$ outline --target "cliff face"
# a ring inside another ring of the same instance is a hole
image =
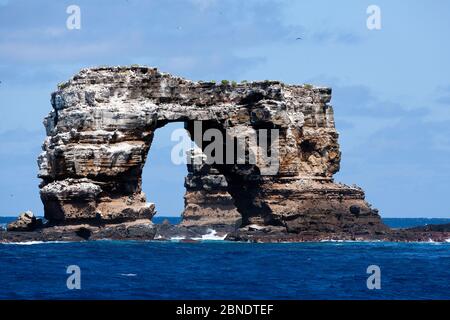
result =
[[[211,128],[224,134],[223,153],[229,154],[225,141],[241,139],[249,150],[254,150],[247,137],[254,135],[261,141],[263,133],[275,129],[278,137],[272,145],[276,147],[276,165],[264,158],[257,158],[255,163],[250,163],[251,151],[246,152],[244,163],[236,161],[224,164],[208,163],[206,155],[192,151],[191,158],[202,158],[204,162],[188,164],[183,225],[219,224],[280,226],[291,232],[333,232],[372,233],[385,230],[376,211],[371,209],[364,199],[364,193],[360,188],[334,183],[332,177],[339,169],[340,153],[330,100],[331,89],[308,86],[288,85],[274,81],[233,84],[223,83],[194,82],[159,72],[155,69],[143,67],[107,67],[82,70],[52,94],[53,111],[45,118],[47,137],[38,160],[41,198],[44,204],[46,218],[54,224],[119,222],[152,217],[155,213],[155,206],[147,201],[141,189],[141,173],[156,130],[169,122],[182,122],[197,144],[206,152],[209,142],[197,136],[196,123],[201,122],[201,134]]]

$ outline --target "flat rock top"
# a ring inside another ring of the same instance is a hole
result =
[[[68,81],[60,84],[54,95],[56,97],[64,91],[79,90],[101,86],[105,88],[120,88],[130,90],[127,99],[140,97],[157,99],[161,102],[179,102],[183,104],[211,105],[220,103],[251,104],[264,99],[281,101],[295,97],[305,102],[319,102],[328,103],[331,98],[331,88],[313,86],[308,84],[300,85],[289,85],[279,81],[268,80],[251,82],[243,81],[238,83],[234,81],[224,80],[219,82],[211,81],[193,81],[166,73],[160,72],[155,68],[140,66],[125,67],[119,66],[117,67],[100,67],[83,69]]]

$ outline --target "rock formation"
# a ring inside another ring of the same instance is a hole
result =
[[[235,206],[233,198],[228,191],[228,183],[225,176],[212,166],[206,163],[206,157],[199,149],[191,150],[188,168],[188,174],[185,180],[186,193],[185,196],[185,208],[182,215],[183,217],[182,225],[186,226],[195,225],[209,225],[226,224],[238,227],[241,225],[242,221],[241,215]]]
[[[40,193],[44,206],[46,218],[52,225],[112,223],[152,218],[155,213],[155,206],[147,202],[141,188],[141,174],[155,131],[170,122],[183,122],[194,141],[205,151],[209,144],[196,138],[195,121],[201,122],[203,132],[213,128],[232,140],[254,134],[261,140],[261,133],[276,128],[278,160],[276,170],[269,175],[263,174],[268,162],[260,159],[253,163],[206,163],[189,164],[182,224],[186,226],[231,224],[239,226],[262,225],[280,227],[291,233],[314,232],[365,234],[381,233],[387,230],[376,210],[372,209],[364,199],[364,192],[359,188],[333,182],[333,174],[339,170],[340,154],[337,133],[330,104],[331,89],[306,85],[289,85],[276,81],[241,83],[194,82],[145,67],[105,67],[82,70],[70,80],[60,85],[51,98],[53,109],[44,121],[47,134],[39,160]],[[206,156],[192,153],[191,158]],[[226,154],[226,140],[222,145]]]
[[[32,231],[38,228],[42,227],[43,224],[41,219],[37,219],[31,211],[27,211],[20,214],[16,221],[12,222],[8,224],[7,229],[9,231]]]

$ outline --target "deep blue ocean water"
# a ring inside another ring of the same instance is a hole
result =
[[[30,244],[0,244],[0,299],[314,299],[450,299],[450,243],[390,243],[372,242],[368,243],[346,242],[263,244],[238,243],[222,241],[207,241],[199,243],[118,241],[98,241],[94,242]],[[81,290],[69,290],[65,284],[68,276],[66,272],[68,265],[78,265],[81,270]],[[369,265],[378,265],[381,270],[381,290],[369,290],[366,284],[367,276],[366,270]],[[410,225],[412,221],[396,222],[398,226]]]

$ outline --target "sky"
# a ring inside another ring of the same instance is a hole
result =
[[[372,0],[320,1],[210,0],[67,0],[0,0],[0,216],[14,216],[27,209],[43,216],[43,208],[39,196],[36,159],[45,136],[42,120],[51,109],[50,96],[60,82],[67,80],[82,68],[91,66],[139,64],[158,67],[161,71],[196,80],[279,80],[294,84],[308,83],[332,87],[336,126],[339,132],[342,155],[341,170],[335,177],[337,181],[363,186],[368,201],[385,217],[450,217],[450,210],[447,198],[450,190],[450,31],[450,2],[443,0],[390,1]],[[143,174],[143,187],[149,201],[155,202],[159,215],[179,217],[183,208],[185,166],[172,165],[169,153],[175,142],[170,141],[170,132],[183,124],[172,124],[157,131]],[[66,26],[68,5],[78,5],[81,13],[81,29],[69,30]],[[381,30],[369,30],[366,25],[368,5],[376,5],[380,8]]]

